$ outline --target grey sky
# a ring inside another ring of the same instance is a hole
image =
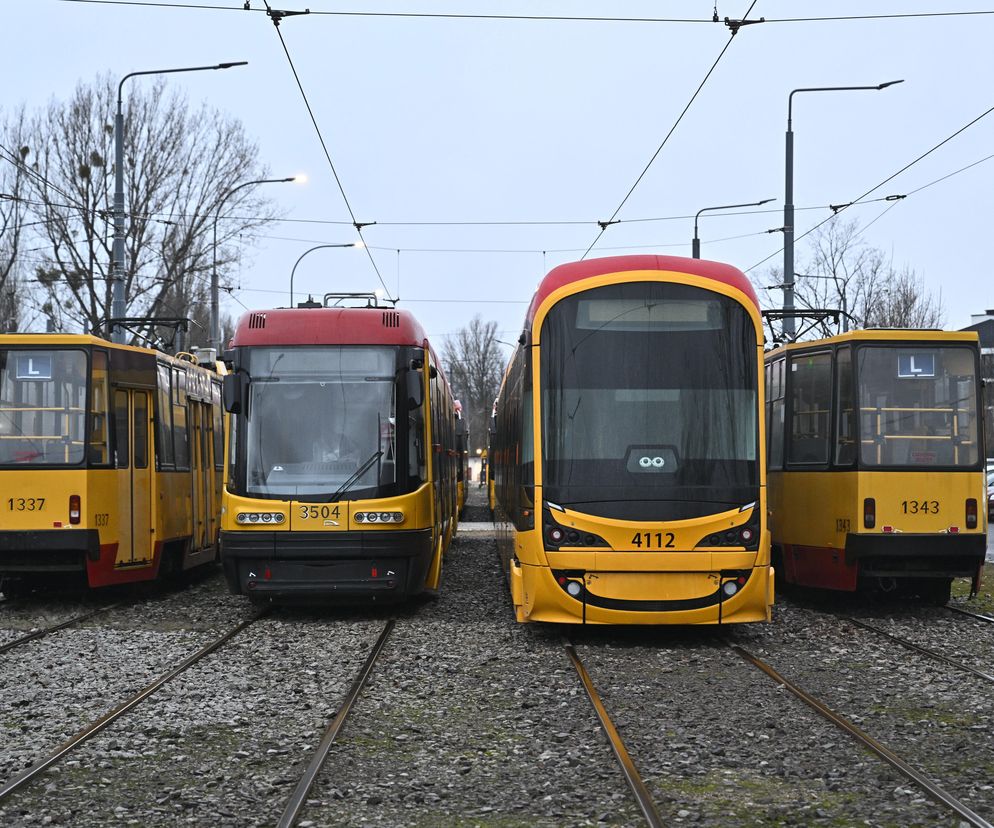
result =
[[[514,339],[535,284],[547,268],[579,258],[621,201],[730,37],[723,24],[553,22],[376,18],[314,15],[284,19],[281,28],[358,220],[380,223],[363,231],[387,284],[401,299],[439,342],[477,311]],[[882,92],[813,93],[795,97],[795,203],[798,209],[797,235],[829,215],[825,205],[852,200],[994,105],[990,89],[994,15],[895,20],[758,24],[741,30],[690,110],[619,215],[622,220],[692,215],[704,206],[777,197],[766,214],[701,218],[702,255],[748,269],[781,248],[782,235],[763,232],[782,225],[787,94],[794,87],[871,84],[904,77],[905,83]],[[350,220],[318,142],[273,25],[260,13],[240,11],[241,0],[203,0],[239,11],[150,8],[34,0],[4,5],[1,106],[39,106],[96,76],[245,59],[250,66],[223,72],[176,76],[171,84],[242,119],[272,175],[308,174],[308,184],[266,187],[290,219]],[[931,290],[941,290],[950,328],[968,325],[970,314],[994,305],[989,260],[993,159],[900,201],[854,207],[844,215],[867,224],[893,205],[864,233],[865,240],[920,272]],[[655,2],[501,2],[277,0],[273,7],[348,10],[711,18],[714,0]],[[356,233],[348,226],[285,222],[267,229],[235,278],[240,300],[252,309],[287,304],[289,271],[300,253],[316,243],[353,241]],[[970,10],[982,5],[939,0],[757,0],[752,19]],[[994,152],[994,113],[874,194],[908,193]],[[377,280],[364,252],[345,249],[315,251],[297,269],[295,291],[372,290]],[[645,251],[689,256],[693,219],[623,223],[607,229],[591,256]],[[559,226],[389,226],[398,221],[583,221],[587,224]],[[718,0],[718,15],[741,18],[750,2]],[[226,298],[222,309],[236,315],[245,309]],[[804,268],[805,241],[798,242],[797,270]],[[444,249],[532,252],[417,252]],[[753,273],[783,262],[779,253]]]

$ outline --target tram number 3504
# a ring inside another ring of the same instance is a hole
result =
[[[340,515],[340,506],[330,507],[326,505],[318,506],[308,506],[303,504],[299,506],[301,519],[338,519]]]
[[[664,533],[660,532],[653,533],[649,532],[640,532],[635,534],[631,541],[632,545],[639,549],[644,548],[648,549],[659,548],[674,548],[675,544],[675,534],[668,532]]]

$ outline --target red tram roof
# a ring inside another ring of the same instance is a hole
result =
[[[302,345],[397,345],[422,346],[427,338],[423,328],[409,311],[377,307],[370,308],[285,308],[250,311],[242,315],[236,326],[230,346]]]
[[[661,255],[632,255],[592,259],[561,265],[550,271],[539,284],[526,315],[526,326],[530,325],[538,308],[549,295],[559,288],[571,283],[598,276],[629,271],[650,270],[674,271],[710,279],[730,285],[742,291],[759,308],[759,302],[751,284],[743,273],[731,265],[713,261]]]

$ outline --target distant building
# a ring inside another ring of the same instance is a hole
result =
[[[983,313],[971,315],[971,325],[962,330],[977,331],[980,339],[981,357],[981,371],[985,382],[984,395],[984,413],[986,449],[988,459],[994,457],[994,310],[990,309]]]

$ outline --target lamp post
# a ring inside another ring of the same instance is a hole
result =
[[[694,236],[692,242],[692,256],[695,260],[700,258],[700,242],[698,236],[698,220],[701,214],[705,212],[743,207],[747,207],[760,206],[775,200],[774,198],[769,198],[757,202],[749,203],[726,205],[711,207],[707,207],[699,210],[695,216],[694,225]]]
[[[220,199],[216,210],[213,225],[210,322],[210,347],[219,355],[221,345],[220,340],[221,336],[219,318],[219,283],[217,269],[217,226],[223,205],[230,197],[240,190],[250,186],[268,183],[284,183],[296,181],[297,176],[275,179],[261,179],[245,182],[230,189]]]
[[[247,61],[221,63],[214,65],[158,70],[139,71],[127,74],[119,81],[114,129],[115,159],[114,230],[111,269],[112,293],[111,318],[123,318],[126,314],[125,283],[125,259],[124,255],[125,241],[125,218],[123,164],[124,156],[124,128],[122,100],[122,88],[125,81],[132,77],[139,76],[226,69],[239,66],[247,65]],[[112,341],[124,343],[124,330],[113,324],[110,331]]]
[[[788,114],[785,153],[785,193],[784,216],[784,286],[783,309],[786,313],[794,311],[794,218],[793,189],[793,142],[792,119],[792,99],[795,93],[804,92],[874,90],[878,91],[904,81],[896,80],[875,85],[799,88],[791,91],[788,98]],[[785,314],[783,321],[783,330],[786,337],[791,340],[795,332],[794,318]]]
[[[350,243],[335,243],[323,244],[312,247],[302,253],[295,263],[291,272],[289,290],[290,288],[290,307],[293,308],[293,287],[295,271],[302,260],[310,253],[316,250],[327,248],[364,248],[364,242],[359,241]]]

